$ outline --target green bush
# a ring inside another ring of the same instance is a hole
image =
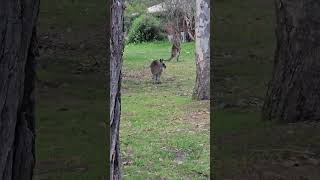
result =
[[[158,19],[149,14],[147,15],[143,14],[134,20],[128,34],[128,43],[136,43],[147,42],[157,40],[163,40],[165,37],[164,31],[161,25],[161,21]]]

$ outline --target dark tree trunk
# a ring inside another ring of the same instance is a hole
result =
[[[276,0],[276,7],[277,27],[276,31],[277,39],[277,47],[275,53],[274,71],[273,76],[268,88],[264,106],[263,107],[263,118],[267,120],[274,120],[282,122],[294,122],[308,120],[320,120],[320,21],[320,0]]]
[[[199,100],[206,100],[210,99],[210,0],[197,0],[196,3],[196,34],[195,32],[196,38],[196,81],[193,94],[193,98]]]
[[[123,0],[113,0],[111,8],[111,12],[112,16],[111,21],[111,33],[110,50],[111,56],[110,69],[111,73],[110,80],[110,126],[111,136],[110,153],[110,157],[111,179],[116,180],[121,179],[121,165],[120,156],[119,129],[120,123],[121,101],[121,81],[122,73],[121,75],[122,63],[122,59],[124,44],[124,35],[123,16],[124,4]]]
[[[0,2],[0,180],[31,180],[33,175],[33,171],[35,163],[35,128],[34,105],[35,65],[35,58],[38,54],[36,35],[36,23],[38,15],[39,5],[39,0],[34,0],[28,1],[24,0],[18,1],[4,0]]]

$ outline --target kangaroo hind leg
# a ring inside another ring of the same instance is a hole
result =
[[[180,55],[180,50],[179,52],[178,50],[176,58],[177,57],[176,59],[178,63]]]

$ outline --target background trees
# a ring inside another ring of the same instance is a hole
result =
[[[196,12],[196,66],[197,70],[196,81],[193,96],[194,99],[204,100],[205,99],[210,99],[210,7],[209,0],[197,0],[196,7],[197,7]]]
[[[35,163],[35,128],[34,105],[34,91],[35,69],[35,58],[38,54],[36,32],[36,25],[39,8],[39,0],[27,1],[13,1],[7,0],[0,2],[0,33],[0,68],[0,174],[1,180],[31,180],[33,175],[33,170]]]
[[[319,44],[320,38],[320,26],[318,22],[320,15],[319,9],[320,5],[319,1],[313,0],[306,0],[282,1],[278,0],[276,9],[277,25],[276,33],[277,37],[277,46],[275,54],[273,76],[269,85],[263,109],[263,118],[269,120],[275,120],[285,122],[293,122],[307,120],[320,120],[320,53],[319,55],[320,48]]]
[[[136,25],[141,17],[146,23],[139,23],[147,33],[152,32],[155,36],[162,37],[163,31],[169,26],[179,32],[177,33],[183,36],[183,40],[192,41],[194,40],[195,16],[195,8],[196,0],[166,0],[162,1],[158,0],[152,0],[147,2],[143,0],[133,0],[131,1],[126,1],[125,22],[125,29],[126,33],[129,33],[129,40],[132,35],[138,36],[142,36],[144,32],[139,33],[139,31],[133,31],[130,29],[137,29],[135,23]],[[153,29],[154,23],[159,31],[151,31],[147,29]],[[169,37],[173,35],[171,32],[167,32]],[[156,25],[158,21],[160,22],[160,26]],[[143,18],[143,16],[147,16],[149,18]],[[162,38],[158,39],[155,40],[162,40]],[[153,23],[148,23],[148,22],[155,22]]]
[[[122,59],[124,43],[123,24],[123,12],[124,8],[123,4],[123,0],[113,0],[111,7],[111,28],[110,51],[110,56],[111,60],[110,65],[110,69],[111,73],[110,78],[110,131],[111,135],[110,152],[110,167],[111,173],[110,178],[114,180],[121,179],[121,168],[120,155],[119,132],[120,121],[121,107],[121,79]]]
[[[174,25],[176,29],[181,29],[183,25],[183,23],[187,23],[185,25],[187,29],[190,34],[192,39],[194,38],[192,32],[194,29],[194,24],[195,19],[194,19],[196,12],[196,0],[165,0],[163,4],[165,10],[165,16],[167,20],[167,22]]]

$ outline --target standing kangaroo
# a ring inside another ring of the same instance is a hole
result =
[[[168,34],[172,36],[172,44],[171,53],[171,57],[167,60],[165,61],[170,61],[174,58],[176,57],[176,60],[179,61],[179,59],[181,48],[181,36],[179,32],[172,24],[168,24],[165,29]]]
[[[166,61],[171,61],[172,59],[176,57],[176,60],[179,61],[179,59],[181,48],[180,35],[179,33],[175,33],[175,35],[173,35],[172,44],[171,53],[171,57]]]
[[[164,65],[164,60],[162,59],[158,60],[156,60],[152,61],[152,62],[150,66],[152,75],[152,80],[153,78],[154,82],[159,84],[161,83],[160,81],[160,77],[163,71],[166,67],[165,63]]]

